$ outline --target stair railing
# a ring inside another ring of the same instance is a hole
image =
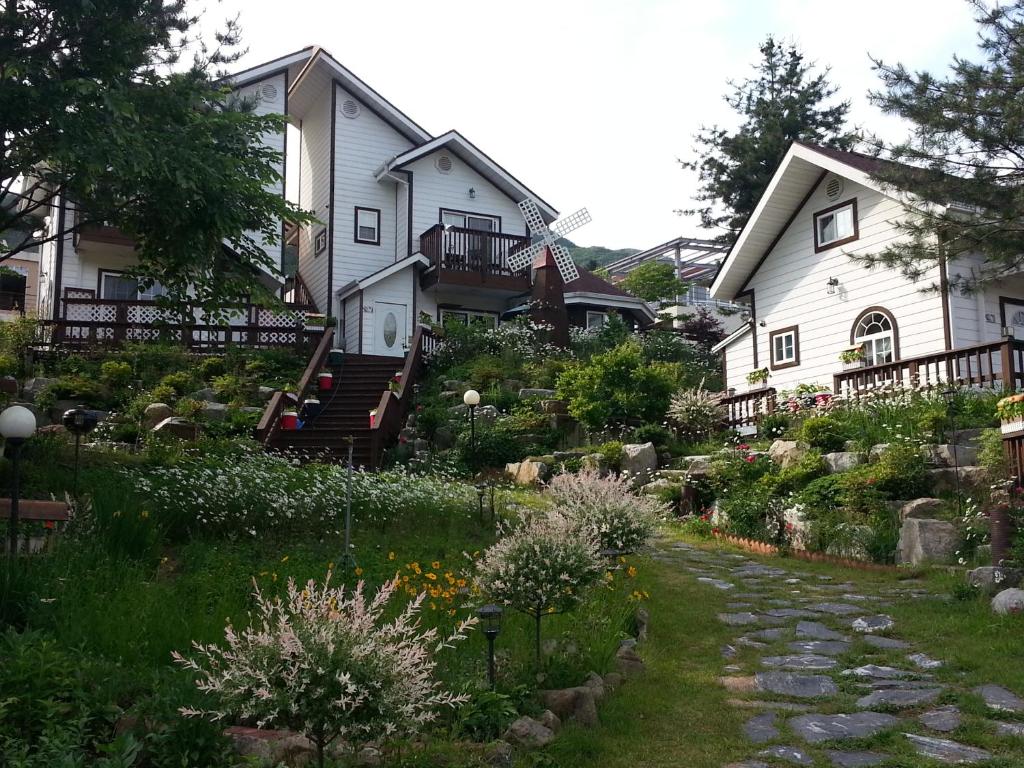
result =
[[[281,415],[287,405],[291,405],[289,396],[278,389],[272,396],[255,430],[254,438],[265,446],[269,445],[275,435],[280,428]],[[329,327],[325,331],[297,384],[296,391],[297,401],[295,405],[302,400],[310,386],[315,382],[317,375],[322,369],[334,340],[334,327]]]
[[[380,467],[385,447],[397,439],[402,428],[403,421],[412,404],[414,387],[423,369],[426,355],[436,347],[437,339],[431,329],[418,325],[412,337],[410,349],[405,358],[397,391],[389,389],[383,392],[377,408],[376,415],[370,428],[370,466],[374,468]]]

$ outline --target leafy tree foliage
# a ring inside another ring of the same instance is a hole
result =
[[[309,219],[269,189],[279,178],[280,155],[264,146],[265,135],[284,130],[283,116],[260,116],[233,96],[218,78],[218,68],[237,59],[238,29],[230,21],[211,48],[192,35],[197,19],[184,0],[5,0],[0,17],[0,198],[18,196],[18,206],[0,206],[0,232],[23,233],[0,247],[0,261],[27,247],[59,197],[74,202],[75,208],[43,239],[57,239],[88,223],[109,222],[136,240],[141,265],[136,271],[143,284],[158,280],[180,298],[189,285],[195,286],[196,301],[209,307],[256,289],[256,269],[272,269],[272,261],[260,245],[280,242],[280,219],[303,222]],[[185,52],[194,57],[189,67],[178,66]]]
[[[656,261],[647,261],[640,264],[627,274],[621,284],[623,288],[635,296],[650,302],[671,298],[685,291],[687,285],[676,276],[674,267],[668,263]]]
[[[897,224],[908,237],[867,258],[899,269],[915,280],[936,263],[969,253],[985,253],[989,262],[968,275],[950,275],[950,284],[967,290],[1024,268],[1024,34],[1024,0],[994,6],[974,0],[981,52],[978,62],[955,56],[946,77],[907,70],[904,65],[875,62],[885,88],[870,95],[877,106],[914,124],[908,140],[892,145],[873,139],[877,151],[898,162],[884,163],[874,177],[885,185],[910,195],[905,207],[915,214]]]
[[[726,102],[742,119],[740,127],[733,132],[719,126],[703,127],[695,137],[697,159],[681,162],[682,168],[698,172],[700,184],[695,200],[700,204],[697,208],[683,211],[686,215],[699,215],[702,228],[724,230],[717,240],[726,243],[733,243],[747,221],[792,142],[801,141],[844,149],[853,144],[853,136],[844,128],[850,102],[833,100],[838,90],[828,81],[828,70],[817,72],[795,45],[784,45],[769,36],[760,47],[761,60],[756,67],[755,76],[738,83],[730,81],[731,91],[724,97]]]

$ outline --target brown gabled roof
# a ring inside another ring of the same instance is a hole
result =
[[[795,143],[843,163],[849,166],[868,174],[875,174],[887,168],[895,167],[913,167],[905,164],[854,151],[836,149],[808,142],[796,141]]]
[[[578,267],[579,277],[565,284],[564,292],[584,292],[636,299],[636,297],[626,291],[585,269]]]

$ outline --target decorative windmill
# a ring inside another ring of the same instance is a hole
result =
[[[568,346],[569,338],[568,332],[569,322],[564,297],[564,285],[578,278],[579,273],[573,260],[567,249],[556,241],[561,237],[591,221],[591,216],[585,208],[559,220],[549,227],[544,220],[535,202],[528,198],[518,204],[531,235],[540,235],[540,240],[520,251],[508,255],[509,268],[517,271],[529,265],[533,265],[534,273],[531,295],[531,317],[535,322],[552,326],[551,340],[555,345]]]

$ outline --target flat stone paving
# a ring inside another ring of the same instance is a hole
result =
[[[659,552],[657,559],[683,567],[709,589],[725,591],[745,601],[718,615],[720,621],[736,629],[736,639],[724,648],[721,684],[733,692],[730,705],[753,711],[742,728],[751,750],[747,758],[722,768],[774,768],[785,765],[831,765],[839,768],[884,765],[892,756],[879,749],[864,749],[865,740],[884,733],[888,745],[905,739],[902,749],[941,764],[972,765],[994,759],[994,754],[968,742],[975,728],[960,729],[963,719],[959,708],[949,702],[965,695],[984,701],[989,717],[983,722],[987,730],[1007,738],[1024,738],[1024,701],[1019,694],[994,683],[969,690],[934,678],[945,663],[914,648],[913,644],[894,635],[900,630],[894,618],[878,610],[898,599],[935,599],[918,581],[868,592],[860,585],[759,563],[739,554],[710,552],[677,542]],[[742,583],[743,593],[729,588]]]

